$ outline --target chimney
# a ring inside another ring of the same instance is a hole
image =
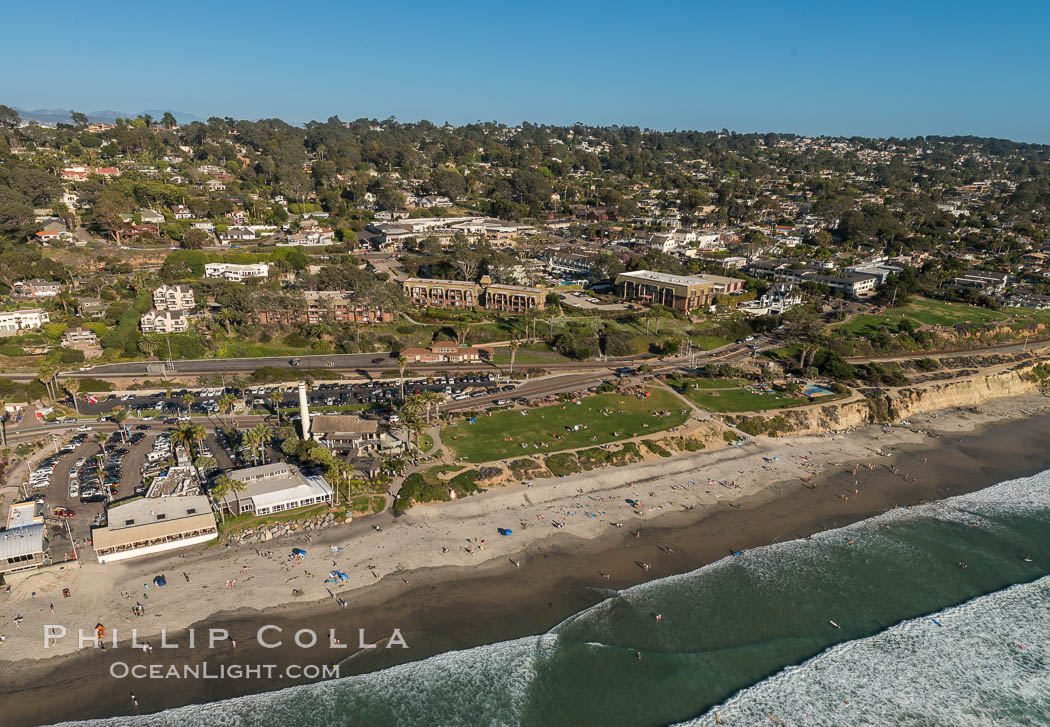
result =
[[[310,415],[308,406],[307,391],[305,382],[299,382],[298,387],[301,421],[302,435],[303,439],[311,439]]]

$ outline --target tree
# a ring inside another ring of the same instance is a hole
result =
[[[521,345],[520,341],[516,339],[511,339],[508,344],[508,348],[510,352],[510,359],[509,376],[512,377],[515,363],[516,354]]]
[[[404,373],[408,366],[408,359],[403,356],[398,356],[397,363],[399,374],[400,398],[402,402],[405,400],[404,389]]]
[[[19,113],[14,109],[8,106],[0,104],[0,126],[11,129],[18,127],[21,122]]]
[[[196,228],[192,228],[186,231],[181,242],[181,246],[185,249],[191,249],[198,250],[204,247],[206,243],[210,242],[210,236],[208,232],[204,230]]]
[[[119,244],[123,233],[126,227],[126,222],[122,215],[126,214],[132,207],[132,201],[121,192],[110,187],[101,192],[93,208],[95,220],[101,228],[113,236],[114,240]]]
[[[69,114],[74,125],[78,127],[83,127],[89,125],[89,120],[87,115],[83,113],[74,110],[70,110]]]
[[[64,388],[69,394],[74,404],[75,411],[79,416],[79,409],[77,395],[80,389],[80,382],[75,379],[67,379],[63,384]]]
[[[212,484],[209,490],[209,494],[219,511],[221,522],[225,522],[222,502],[226,496],[232,493],[235,499],[235,504],[236,514],[240,514],[239,494],[246,490],[246,484],[242,481],[224,474],[219,476]]]
[[[266,463],[265,449],[272,436],[272,429],[263,423],[259,423],[250,432],[253,436],[254,441],[259,450],[260,461],[264,464]]]
[[[192,456],[197,452],[199,445],[204,439],[206,435],[206,431],[203,426],[189,422],[182,422],[171,434],[170,438],[173,445],[181,445],[185,446]]]
[[[196,399],[194,395],[190,393],[187,393],[182,396],[182,401],[186,408],[187,415],[191,412],[191,408]]]
[[[55,397],[51,387],[52,380],[55,375],[55,368],[49,363],[45,363],[40,366],[36,378],[44,385],[48,395],[53,401]]]
[[[427,389],[420,396],[426,407],[426,422],[428,427],[430,424],[430,412],[432,407],[436,414],[440,414],[439,406],[445,400],[442,395],[435,391]]]
[[[279,389],[274,389],[269,394],[269,398],[278,417],[278,426],[281,426],[281,413],[280,406],[284,398]]]
[[[465,343],[466,337],[470,330],[469,326],[461,323],[453,326],[453,330],[455,334],[458,345],[463,345]]]
[[[161,119],[161,126],[166,129],[174,129],[177,125],[177,121],[175,116],[169,111],[165,111]]]
[[[220,412],[228,414],[232,412],[235,403],[237,399],[233,394],[228,393],[219,398],[218,404]],[[227,418],[227,426],[229,426],[229,421]]]
[[[139,350],[148,357],[152,358],[155,354],[159,347],[159,340],[156,334],[148,332],[147,333],[143,333],[137,345]]]
[[[127,435],[123,422],[129,417],[130,413],[122,405],[114,408],[111,414],[112,418],[118,425],[122,441],[127,441]]]

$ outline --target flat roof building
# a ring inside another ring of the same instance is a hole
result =
[[[743,289],[744,281],[739,279],[710,275],[684,276],[652,271],[635,271],[618,274],[616,281],[616,288],[621,297],[631,300],[643,300],[651,304],[657,304],[684,311],[690,311],[709,305],[716,295],[733,293]]]
[[[332,501],[333,489],[322,476],[306,476],[294,465],[282,462],[230,471],[227,476],[246,484],[242,492],[229,492],[219,504],[228,514],[252,513],[262,515],[294,509],[319,503]]]
[[[92,530],[92,541],[98,562],[103,563],[148,555],[202,543],[217,538],[217,529],[210,501],[203,495],[143,498],[109,507],[107,511],[107,526]]]
[[[410,278],[401,282],[404,291],[414,305],[425,307],[429,306],[443,308],[458,308],[473,307],[479,303],[480,286],[474,282],[447,280]]]

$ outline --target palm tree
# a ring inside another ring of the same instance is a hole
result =
[[[425,390],[421,395],[422,400],[426,406],[426,412],[427,426],[430,426],[430,412],[432,406],[436,415],[439,414],[439,406],[444,401],[444,397],[437,392],[432,390]]]
[[[51,386],[51,382],[55,374],[55,368],[50,364],[45,362],[45,363],[41,365],[36,378],[44,385],[48,395],[53,401],[55,397],[52,392]]]
[[[194,402],[196,398],[193,394],[187,393],[182,396],[182,400],[186,408],[187,414],[189,414],[191,410],[191,406]]]
[[[6,402],[0,399],[0,444],[3,448],[7,448],[6,431],[6,425],[7,417]]]
[[[123,423],[129,417],[129,412],[122,406],[116,406],[111,414],[112,418],[118,424],[122,442],[127,440],[126,432]]]
[[[253,434],[256,446],[258,446],[261,461],[264,465],[266,463],[265,448],[272,436],[272,432],[271,428],[261,422],[253,428],[249,433]]]
[[[281,426],[281,413],[280,406],[283,402],[284,398],[279,389],[274,389],[269,394],[269,398],[273,405],[275,411],[278,417],[278,425]]]
[[[511,339],[508,344],[508,348],[510,351],[510,359],[509,376],[512,377],[515,363],[516,354],[521,345],[520,341],[517,339]]]
[[[408,365],[408,361],[406,357],[402,356],[398,356],[397,363],[399,374],[400,396],[402,403],[405,399],[404,388],[404,373]]]
[[[79,411],[77,395],[80,389],[80,382],[75,379],[67,379],[63,384],[65,390],[70,396],[74,404],[75,411],[79,416]]]
[[[228,414],[232,412],[234,405],[238,399],[232,394],[227,393],[223,395],[218,402],[220,412]],[[227,428],[229,425],[229,419],[227,419]]]
[[[225,523],[224,512],[222,506],[222,501],[228,494],[233,493],[235,499],[237,515],[240,513],[239,493],[243,492],[246,488],[245,482],[228,476],[224,474],[219,476],[212,484],[209,489],[209,495],[215,503],[220,514],[221,521]]]
[[[159,347],[159,340],[155,334],[151,333],[144,333],[141,338],[138,344],[138,347],[140,351],[149,357],[153,357]]]
[[[224,324],[227,331],[227,336],[232,336],[231,322],[235,319],[235,315],[230,311],[226,309],[222,309],[214,316],[218,321]]]
[[[206,431],[203,426],[189,422],[183,422],[171,433],[171,441],[173,445],[182,445],[186,446],[192,457],[196,452],[200,442],[206,437]]]
[[[466,337],[470,330],[469,326],[461,323],[453,326],[453,330],[456,336],[457,343],[461,345],[465,344]]]

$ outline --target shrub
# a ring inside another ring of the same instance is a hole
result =
[[[555,476],[562,476],[580,472],[581,468],[576,456],[572,453],[559,453],[548,457],[545,461],[547,467]]]
[[[651,440],[643,440],[644,445],[652,452],[662,457],[669,457],[673,454],[655,441]]]

